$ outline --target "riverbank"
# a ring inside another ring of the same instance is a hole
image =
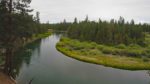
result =
[[[80,41],[67,38],[62,38],[58,44],[57,42],[57,46],[56,46],[59,51],[70,57],[74,58],[78,60],[87,62],[91,63],[98,64],[110,67],[122,69],[131,70],[149,70],[150,68],[150,58],[149,58],[145,56],[143,57],[137,56],[144,53],[145,52],[141,50],[145,49],[144,50],[148,48],[143,48],[138,46],[138,48],[136,48],[137,46],[138,45],[130,47],[130,50],[129,47],[124,47],[127,49],[122,49],[123,47],[119,45],[119,46],[115,47],[117,48],[107,46],[107,47],[102,45],[91,42],[80,42]],[[113,53],[114,52],[115,52],[115,49],[123,50],[121,52],[124,50],[128,50],[125,55],[123,54],[118,54],[120,52]],[[132,56],[125,56],[128,55],[134,55]],[[110,53],[111,51],[112,53]],[[147,54],[149,54],[148,52]],[[107,49],[108,48],[110,49]]]
[[[45,33],[34,35],[30,38],[28,39],[24,42],[24,47],[27,43],[28,44],[40,39],[45,38],[51,35],[51,32],[47,32]]]
[[[24,41],[22,40],[18,40],[18,42],[16,42],[16,46],[15,51],[16,51],[25,46],[34,42],[43,38],[45,38],[51,35],[53,33],[49,32],[44,33],[35,35],[34,35],[30,38],[28,38],[28,39]],[[16,84],[15,80],[14,80],[9,76],[1,72],[0,73],[0,84],[2,83],[3,84]],[[3,65],[4,65],[5,61],[3,56],[2,55],[1,53],[0,55],[0,65]],[[1,67],[2,66],[0,66],[0,67]],[[2,67],[2,69],[3,69],[3,68]]]
[[[31,36],[33,37],[28,38],[24,38],[24,40],[19,40],[21,39],[15,40],[17,41],[13,44],[15,45],[14,52],[18,50],[19,50],[19,48],[26,46],[26,45],[31,43],[37,40],[50,36],[52,33],[51,32],[48,32],[44,33]],[[0,65],[3,65],[4,63],[4,59],[3,54],[5,50],[4,49],[0,49]]]
[[[1,72],[0,73],[0,84],[16,84],[16,83],[12,78],[5,74]]]

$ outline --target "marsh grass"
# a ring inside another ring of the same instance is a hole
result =
[[[47,32],[45,33],[39,34],[34,37],[38,38],[43,38],[47,37],[51,35],[51,32]]]
[[[122,69],[133,70],[149,70],[150,68],[150,61],[149,54],[150,56],[150,51],[148,47],[142,47],[134,44],[127,46],[126,46],[123,44],[122,44],[115,46],[110,46],[97,44],[93,42],[81,42],[77,40],[73,39],[65,38],[63,37],[57,45],[58,46],[56,46],[59,51],[67,55],[68,56],[76,59],[79,60],[91,63],[98,64],[106,66],[111,67]]]

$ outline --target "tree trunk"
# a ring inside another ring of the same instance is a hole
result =
[[[9,3],[9,12],[11,15],[12,11],[12,0],[10,0]]]

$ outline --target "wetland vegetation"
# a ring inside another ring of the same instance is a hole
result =
[[[74,19],[74,23],[73,23],[68,27],[67,32],[67,37],[62,38],[60,42],[58,43],[57,48],[60,51],[71,57],[87,62],[99,64],[116,68],[126,69],[135,70],[145,70],[150,69],[150,36],[149,32],[150,28],[150,25],[146,24],[135,24],[133,19],[131,22],[125,22],[124,18],[122,17],[121,16],[119,20],[115,20],[113,19],[110,21],[103,21],[99,19],[99,22],[89,21],[87,16],[85,20],[78,23],[76,18]]]

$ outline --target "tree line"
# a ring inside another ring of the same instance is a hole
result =
[[[64,21],[59,23],[52,24],[48,24],[46,25],[50,27],[49,28],[53,29],[55,31],[66,31],[72,23],[66,22],[65,18]]]
[[[73,23],[70,23],[66,26],[60,26],[68,23],[61,23],[61,25],[59,24],[53,24],[53,29],[59,30],[60,28],[61,30],[63,29],[67,31],[68,38],[69,37],[74,39],[78,39],[82,41],[93,41],[97,43],[109,45],[126,44],[124,45],[134,44],[138,44],[142,46],[145,46],[144,39],[145,41],[145,32],[150,32],[150,25],[145,23],[144,24],[138,23],[140,24],[135,24],[134,20],[131,20],[129,23],[127,20],[127,23],[123,17],[118,18],[120,19],[118,20],[111,19],[110,21],[102,21],[100,18],[99,21],[92,21],[88,20],[88,16],[87,16],[84,21],[80,21],[80,22],[75,18]],[[59,26],[59,28],[57,27],[55,26]]]

